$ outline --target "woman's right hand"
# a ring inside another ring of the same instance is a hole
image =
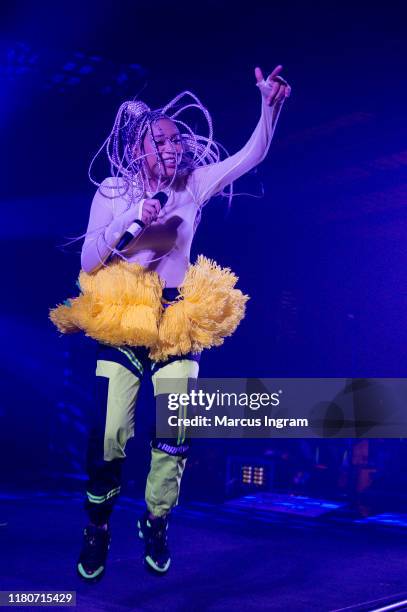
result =
[[[151,198],[146,198],[143,202],[141,214],[141,221],[147,226],[151,224],[152,222],[156,220],[161,210],[161,206],[159,200]]]

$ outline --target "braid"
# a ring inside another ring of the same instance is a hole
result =
[[[153,110],[140,100],[129,100],[120,105],[110,133],[90,162],[88,174],[90,180],[97,188],[102,185],[92,177],[93,167],[100,154],[104,151],[109,162],[111,176],[122,180],[114,181],[112,185],[103,185],[104,195],[114,198],[119,188],[119,195],[128,199],[128,208],[135,202],[141,199],[149,187],[149,174],[145,169],[144,161],[146,156],[143,146],[145,135],[149,134],[159,163],[160,177],[163,173],[162,164],[157,145],[153,136],[152,127],[158,119],[168,119],[177,125],[181,135],[183,147],[181,159],[176,161],[176,170],[168,187],[172,185],[176,177],[187,177],[194,169],[219,162],[221,158],[221,150],[227,155],[227,150],[214,140],[212,118],[208,110],[191,91],[183,91],[162,108]],[[200,111],[207,123],[208,135],[204,136],[198,134],[184,121],[176,117],[188,109],[196,109]],[[205,202],[200,204],[195,220],[194,231],[198,225]],[[232,184],[229,192],[222,191],[219,195],[228,196],[230,206],[233,195]],[[66,246],[87,236],[86,232],[61,246]],[[183,105],[180,103],[185,97],[193,100]],[[105,242],[104,235],[101,239]]]
[[[179,94],[164,107],[153,111],[143,102],[138,100],[126,101],[120,107],[115,118],[112,130],[107,138],[92,160],[89,169],[89,178],[96,186],[101,185],[92,178],[92,169],[97,157],[105,150],[110,166],[111,175],[121,177],[129,190],[130,185],[134,185],[134,197],[138,197],[143,194],[147,176],[143,169],[143,161],[146,155],[142,153],[145,135],[149,133],[159,162],[161,166],[159,151],[152,135],[152,125],[161,118],[167,118],[174,122],[180,131],[183,143],[183,153],[176,174],[183,177],[198,167],[220,161],[220,148],[213,138],[213,125],[210,113],[193,93],[186,91]],[[184,110],[195,108],[202,112],[208,127],[208,136],[202,136],[195,133],[188,124],[177,118]],[[179,104],[184,97],[192,98],[192,102],[183,105]]]

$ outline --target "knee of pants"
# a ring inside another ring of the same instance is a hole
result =
[[[126,458],[125,449],[128,440],[134,436],[134,431],[124,427],[119,427],[117,428],[106,428],[104,439],[104,461],[111,461],[120,458]]]
[[[107,463],[115,463],[116,460],[122,460],[126,458],[125,450],[128,439],[133,436],[133,432],[131,432],[121,429],[114,431],[106,431],[98,428],[91,430],[88,439],[86,457],[87,470],[92,472],[96,471],[103,470],[103,466]]]
[[[186,458],[175,455],[171,455],[159,449],[152,448],[151,465],[146,484],[145,498],[147,506],[150,512],[156,516],[162,516],[170,511],[173,507],[177,505],[179,497],[181,480],[186,464]]]
[[[188,381],[191,379],[195,380],[198,376],[199,370],[199,363],[193,360],[180,358],[161,367],[153,374],[152,379],[155,396],[162,394],[175,393],[184,393],[188,391]]]

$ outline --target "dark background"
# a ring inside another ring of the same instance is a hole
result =
[[[283,109],[269,155],[260,167],[236,183],[234,191],[258,194],[264,189],[264,198],[236,197],[229,213],[226,200],[214,199],[206,208],[193,247],[192,260],[201,252],[234,270],[240,276],[240,287],[251,296],[246,317],[235,335],[221,347],[203,354],[201,376],[287,376],[404,377],[406,356],[406,197],[407,193],[405,2],[227,2],[99,2],[8,2],[1,4],[0,103],[2,180],[0,237],[3,256],[1,319],[2,338],[0,417],[0,455],[3,481],[14,483],[41,481],[52,473],[82,476],[87,407],[92,398],[94,345],[80,337],[60,338],[47,319],[48,308],[76,293],[80,243],[61,248],[62,243],[85,232],[94,187],[87,179],[88,164],[110,130],[118,105],[138,94],[152,107],[162,106],[182,90],[192,90],[211,111],[216,137],[232,154],[247,141],[259,115],[259,93],[254,84],[254,66],[261,66],[266,75],[280,62],[293,91]],[[138,426],[143,440],[143,413],[155,409],[146,399],[140,403]],[[97,165],[99,180],[108,174],[107,166]],[[141,463],[148,460],[144,450],[136,449]],[[214,442],[199,452],[213,454]],[[264,453],[263,442],[249,450]]]

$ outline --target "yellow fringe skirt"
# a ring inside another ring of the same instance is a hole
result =
[[[50,319],[62,333],[70,333],[82,331],[88,336],[101,342],[115,346],[144,346],[150,349],[150,358],[156,361],[162,361],[173,355],[181,355],[221,345],[226,337],[233,333],[244,316],[246,302],[250,298],[235,287],[238,277],[228,268],[222,268],[212,260],[200,255],[194,265],[190,264],[176,300],[164,308],[162,297],[163,283],[156,272],[148,270],[141,265],[120,260],[100,269],[91,275],[81,271],[79,278],[81,293],[78,297],[70,299],[50,311]]]

